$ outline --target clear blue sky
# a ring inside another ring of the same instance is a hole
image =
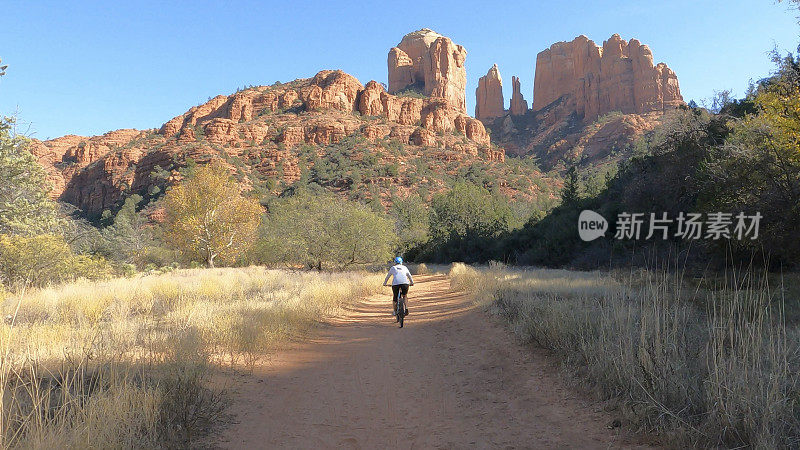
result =
[[[0,113],[9,114],[18,108],[20,121],[30,123],[35,137],[42,139],[68,134],[94,135],[118,128],[153,128],[212,96],[234,92],[238,86],[267,84],[312,76],[321,69],[341,68],[365,83],[371,79],[387,80],[386,53],[408,32],[428,26],[467,48],[467,104],[472,114],[477,80],[494,62],[499,64],[508,104],[511,75],[519,75],[526,100],[531,101],[536,54],[554,42],[584,34],[599,44],[615,32],[627,39],[634,37],[651,47],[657,61],[666,62],[678,75],[685,100],[710,98],[714,90],[729,89],[741,96],[750,80],[767,76],[773,67],[767,53],[775,46],[782,51],[795,51],[800,38],[797,14],[788,4],[765,0],[562,1],[511,2],[457,1],[398,2],[394,3],[311,1],[253,2],[168,1],[113,2],[4,0],[0,20],[0,57],[9,67],[7,75],[0,80]]]

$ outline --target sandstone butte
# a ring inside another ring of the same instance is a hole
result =
[[[558,42],[538,54],[536,61],[532,108],[528,109],[527,103],[522,96],[519,79],[512,77],[512,96],[509,110],[489,115],[476,115],[491,131],[493,143],[503,147],[509,155],[535,155],[540,165],[548,171],[570,160],[594,165],[614,162],[627,156],[623,149],[629,148],[634,141],[654,127],[665,113],[684,104],[680,91],[677,76],[663,63],[653,65],[653,55],[649,48],[634,38],[627,42],[615,34],[600,47],[585,36],[580,36],[569,42]],[[486,101],[486,93],[481,93],[480,86],[475,98],[479,105]],[[599,123],[594,122],[601,116],[606,117]]]
[[[496,63],[489,70],[487,74],[479,79],[478,86],[476,89],[476,96],[475,117],[480,120],[495,118],[504,115],[504,101],[502,89],[502,80]]]
[[[442,98],[462,113],[466,113],[465,91],[466,87],[466,72],[465,63],[467,52],[464,47],[453,43],[451,39],[443,36],[427,28],[407,34],[396,47],[391,48],[388,55],[388,93],[393,94],[409,89],[416,91],[427,96]]]
[[[533,111],[540,111],[556,102],[562,102],[561,114],[575,113],[587,124],[604,114],[615,111],[625,114],[644,114],[669,111],[683,104],[677,76],[665,63],[653,64],[653,55],[649,47],[632,38],[628,43],[616,33],[600,47],[583,35],[569,42],[557,42],[537,55],[535,71]],[[495,64],[486,76],[480,78],[476,96],[476,118],[484,120],[505,116],[506,112],[496,107],[498,100],[502,103],[502,94],[499,70]],[[528,111],[527,104],[522,95],[518,78],[512,77],[513,92],[509,111],[511,115],[523,115]]]
[[[537,55],[534,86],[533,111],[539,111],[563,97],[568,104],[568,109],[575,111],[587,123],[608,112],[618,111],[624,114],[643,114],[653,112],[663,112],[683,104],[677,76],[664,62],[654,66],[652,51],[634,38],[627,42],[615,33],[601,47],[582,35],[569,42],[558,42]]]
[[[158,182],[167,185],[181,178],[178,169],[190,158],[201,164],[213,158],[229,161],[244,161],[246,171],[257,172],[259,177],[277,177],[290,184],[300,177],[303,162],[297,149],[302,144],[323,147],[349,136],[361,136],[372,143],[395,141],[408,147],[411,152],[442,163],[455,160],[492,162],[504,160],[504,151],[490,145],[489,136],[481,122],[465,114],[460,104],[454,106],[444,97],[415,98],[391,95],[375,80],[363,86],[355,77],[339,70],[325,70],[308,79],[299,79],[289,83],[250,88],[228,96],[220,95],[168,121],[158,130],[117,130],[95,137],[66,136],[46,141],[32,140],[31,151],[47,169],[54,196],[92,215],[117,205],[127,194],[145,192]],[[383,164],[400,163],[404,162],[384,160]],[[154,180],[157,172],[164,180]]]

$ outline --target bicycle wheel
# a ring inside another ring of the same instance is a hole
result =
[[[406,305],[406,301],[405,296],[401,296],[399,300],[398,301],[398,307],[397,316],[399,319],[399,327],[403,329],[405,313]]]

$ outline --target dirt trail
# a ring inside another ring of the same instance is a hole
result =
[[[405,328],[399,329],[390,315],[390,292],[363,300],[310,341],[274,355],[268,362],[237,383],[232,408],[236,422],[227,429],[220,445],[231,448],[468,448],[600,448],[636,446],[619,431],[605,426],[613,419],[567,387],[548,359],[517,344],[498,321],[472,305],[463,295],[449,292],[449,280],[443,276],[419,277],[408,298],[410,311]]]

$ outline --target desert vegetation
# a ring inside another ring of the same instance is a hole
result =
[[[188,182],[179,184],[168,192],[164,200],[166,241],[182,252],[187,259],[204,261],[209,267],[214,267],[215,260],[220,260],[228,264],[233,263],[238,255],[245,251],[253,239],[260,220],[262,210],[257,200],[237,195],[238,185],[231,180],[227,168],[216,162],[196,169]]]
[[[519,338],[550,350],[569,372],[604,399],[612,400],[625,421],[640,429],[656,433],[664,443],[679,447],[792,448],[800,444],[800,317],[797,313],[796,279],[754,275],[752,271],[711,278],[689,279],[673,272],[628,271],[624,273],[582,272],[551,269],[522,270],[498,265],[481,269],[456,264],[450,271],[454,288],[471,292],[475,300],[505,319]]]
[[[0,311],[4,319],[0,329],[0,394],[4,404],[0,412],[0,448],[68,448],[193,447],[225,419],[226,398],[220,387],[209,381],[214,370],[246,370],[281,343],[301,337],[320,321],[340,312],[341,307],[376,290],[380,277],[362,273],[325,274],[281,271],[253,267],[236,269],[196,269],[102,281],[84,280],[57,286],[0,294]]]

